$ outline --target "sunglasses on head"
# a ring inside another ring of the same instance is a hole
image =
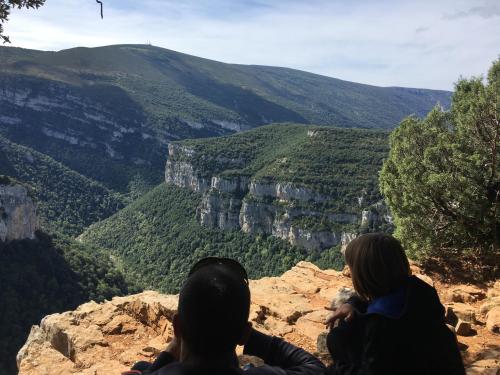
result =
[[[191,269],[188,275],[188,277],[192,276],[196,272],[203,268],[208,266],[219,265],[224,267],[229,270],[243,280],[248,285],[248,275],[245,269],[240,263],[235,260],[228,258],[211,257],[207,257],[197,262]]]

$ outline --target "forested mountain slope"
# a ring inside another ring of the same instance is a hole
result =
[[[349,129],[288,124],[280,124],[262,127],[230,136],[211,139],[189,140],[170,144],[165,182],[196,191],[204,195],[196,213],[200,223],[206,226],[229,230],[237,229],[246,233],[272,235],[309,250],[320,250],[330,248],[346,242],[360,230],[379,230],[390,223],[379,194],[377,181],[378,171],[388,151],[387,132],[378,130]]]
[[[222,135],[275,122],[293,122],[368,128],[394,128],[403,117],[412,113],[423,115],[437,103],[448,106],[450,93],[441,91],[399,88],[384,88],[354,83],[285,68],[225,64],[147,45],[119,45],[95,48],[77,48],[56,52],[47,52],[0,47],[0,133],[15,142],[31,147],[52,157],[78,172],[101,182],[112,189],[127,192],[130,183],[151,186],[160,182],[158,171],[163,169],[168,141],[180,139]]]
[[[0,374],[14,374],[16,368],[15,355],[28,334],[31,326],[38,323],[44,315],[73,308],[80,303],[90,300],[102,300],[134,291],[108,255],[95,247],[77,243],[63,235],[55,234],[50,235],[39,230],[39,222],[35,203],[36,191],[20,181],[8,176],[0,175],[0,349]],[[43,195],[51,185],[42,182]],[[56,174],[53,178],[64,179]],[[58,222],[54,220],[50,225],[54,225]],[[61,195],[67,194],[63,189]],[[33,161],[41,161],[34,157]],[[84,184],[82,188],[90,186]],[[46,164],[41,167],[51,166]]]
[[[271,237],[253,237],[234,231],[227,232],[201,226],[196,219],[196,210],[202,198],[198,193],[163,183],[107,220],[94,224],[78,238],[85,244],[92,244],[109,250],[134,277],[142,287],[167,292],[177,292],[190,267],[196,260],[208,256],[225,256],[240,260],[245,265],[252,278],[277,274],[292,267],[297,261],[308,257],[307,252],[292,246],[285,242]]]
[[[42,228],[50,232],[61,232],[71,236],[80,234],[86,227],[95,222],[110,216],[125,206],[126,199],[121,195],[112,191],[100,184],[66,167],[52,158],[27,147],[16,144],[0,136],[0,175],[9,175],[29,185],[36,200],[38,215],[42,224]]]
[[[176,291],[192,263],[200,258],[211,255],[227,256],[238,259],[246,266],[252,277],[275,275],[289,268],[299,260],[308,259],[324,266],[342,267],[340,246],[361,231],[388,229],[391,221],[380,202],[377,181],[379,168],[387,152],[387,132],[382,131],[284,124],[261,127],[251,131],[220,138],[201,140],[190,140],[172,144],[166,172],[166,184],[162,184],[110,218],[93,225],[78,238],[83,242],[109,250],[135,277],[142,286],[169,292]]]

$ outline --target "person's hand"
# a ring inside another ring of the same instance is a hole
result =
[[[343,319],[348,322],[352,321],[354,317],[354,310],[353,306],[347,303],[343,304],[338,308],[336,309],[329,308],[331,307],[326,307],[326,309],[334,312],[327,319],[325,323],[328,328],[333,328],[336,321],[342,319]]]
[[[175,336],[172,341],[168,344],[166,349],[164,350],[167,352],[173,355],[178,362],[180,359],[180,343],[179,341]]]

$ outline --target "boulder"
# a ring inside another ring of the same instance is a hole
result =
[[[461,285],[450,288],[445,295],[445,301],[451,302],[468,303],[473,303],[481,300],[486,297],[484,290],[478,288],[473,286],[467,285]]]
[[[314,311],[298,319],[295,325],[296,331],[305,336],[310,338],[312,342],[317,341],[318,336],[325,331],[325,323],[327,316],[329,313],[327,310],[323,309]]]
[[[467,304],[461,303],[452,303],[446,305],[446,319],[448,324],[456,325],[459,320],[470,323],[476,323],[476,310],[471,306]]]
[[[458,320],[458,322],[456,326],[455,327],[455,331],[457,335],[462,336],[467,336],[471,334],[471,326],[470,322],[465,322],[461,320]]]
[[[330,307],[334,309],[340,308],[339,307],[343,304],[344,304],[352,297],[356,294],[353,288],[345,287],[338,289],[337,292],[332,300],[332,302]]]
[[[496,296],[496,297],[489,298],[480,306],[480,310],[481,314],[485,315],[491,310],[496,307],[500,307],[500,296]]]
[[[498,307],[496,307],[489,311],[487,315],[486,326],[488,330],[494,333],[500,333],[500,307],[496,306]]]
[[[481,351],[470,365],[466,367],[466,375],[500,375],[500,349],[497,344],[497,347],[492,347]]]
[[[430,276],[418,273],[413,275],[417,276],[416,277],[433,287],[434,287],[434,282]]]
[[[342,275],[346,276],[344,277],[348,277],[350,278],[351,276],[351,272],[349,266],[346,265],[342,271]]]
[[[320,355],[324,355],[329,353],[328,347],[327,344],[327,340],[328,332],[326,331],[324,331],[318,336],[317,341],[317,351]]]
[[[492,287],[488,289],[487,293],[487,297],[490,298],[499,297],[500,295],[500,280],[497,280]]]

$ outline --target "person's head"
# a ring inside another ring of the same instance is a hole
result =
[[[399,241],[392,236],[382,233],[370,233],[358,237],[349,243],[345,251],[345,260],[350,269],[354,288],[359,295],[365,299],[370,300],[390,293],[405,283],[408,277],[411,273],[409,263],[406,255]]]
[[[180,292],[179,300],[178,313],[174,320],[174,328],[176,337],[180,339],[182,343],[183,357],[187,351],[189,356],[204,360],[213,360],[233,353],[238,344],[243,344],[250,331],[251,326],[248,322],[250,305],[250,294],[247,274],[243,267],[235,260],[220,258],[205,258],[194,266]]]

